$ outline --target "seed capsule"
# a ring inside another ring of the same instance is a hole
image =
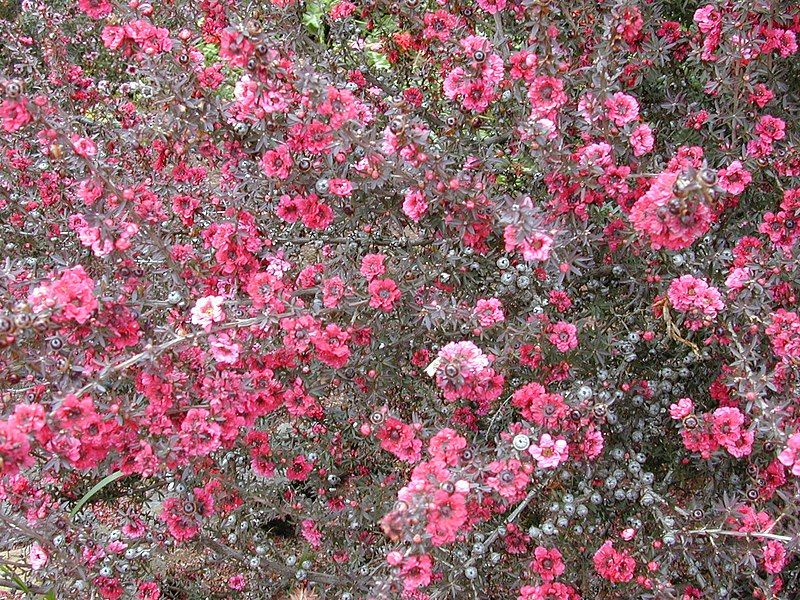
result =
[[[404,127],[404,122],[400,119],[393,119],[389,127],[391,132],[397,134],[403,131]]]
[[[713,186],[717,181],[717,174],[714,170],[710,169],[703,169],[699,175],[701,182],[709,186]]]
[[[14,324],[12,320],[4,316],[0,316],[0,334],[10,333],[13,330]]]
[[[517,434],[514,438],[512,443],[515,449],[519,451],[523,451],[527,449],[530,445],[530,439],[527,435],[523,434]]]

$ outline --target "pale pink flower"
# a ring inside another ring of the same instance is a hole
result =
[[[41,569],[47,564],[49,557],[45,550],[38,543],[34,543],[29,550],[28,563],[32,570],[36,571]]]
[[[349,180],[341,178],[335,178],[328,180],[330,194],[331,193],[341,197],[348,197],[352,194],[353,188],[352,184]]]
[[[550,434],[544,433],[538,444],[532,444],[528,450],[531,455],[537,462],[537,466],[543,469],[556,467],[561,463],[568,459],[568,444],[563,438],[553,439]]]
[[[77,155],[86,158],[94,157],[97,153],[97,148],[94,142],[90,139],[81,137],[77,135],[73,134],[71,138],[73,149]]]
[[[682,398],[676,403],[671,404],[669,410],[671,418],[676,420],[680,420],[691,414],[694,409],[694,405],[692,399],[688,397]]]
[[[725,285],[730,289],[736,291],[743,289],[746,284],[750,279],[750,274],[747,268],[743,267],[737,267],[732,269],[725,281]]]
[[[198,299],[195,305],[191,310],[191,322],[202,327],[208,331],[214,323],[219,323],[225,319],[225,314],[222,309],[223,304],[225,300],[223,296],[216,296],[212,295],[203,297]]]
[[[509,252],[516,249],[522,253],[523,258],[527,261],[543,262],[548,260],[551,253],[553,242],[553,238],[543,232],[537,231],[531,233],[520,240],[517,235],[517,229],[512,225],[507,225],[504,230],[505,250]]]
[[[234,342],[228,334],[224,333],[214,336],[209,336],[209,343],[211,353],[216,362],[226,364],[235,364],[239,357],[241,347],[238,343]]]

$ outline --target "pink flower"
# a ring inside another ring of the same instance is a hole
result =
[[[721,25],[721,14],[715,9],[713,5],[709,4],[697,9],[694,14],[693,19],[698,25],[698,27],[702,33],[707,34],[712,32]]]
[[[575,325],[562,321],[560,321],[550,327],[548,339],[560,352],[567,352],[578,346],[577,333],[577,329]]]
[[[440,9],[433,12],[428,11],[424,13],[423,21],[425,28],[422,33],[423,38],[428,41],[437,40],[441,42],[445,42],[451,37],[451,33],[458,23],[458,17],[451,13],[445,10]]]
[[[618,91],[605,101],[604,105],[608,110],[608,118],[616,125],[620,127],[638,119],[639,113],[639,105],[634,97]]]
[[[304,519],[301,523],[301,533],[306,541],[315,549],[319,549],[321,546],[322,535],[315,523],[312,519]]]
[[[775,96],[774,92],[768,88],[765,84],[759,83],[754,86],[752,92],[748,94],[748,101],[756,105],[760,108],[764,108]]]
[[[32,570],[37,571],[44,567],[47,563],[49,559],[47,552],[38,543],[34,542],[29,551],[28,562]]]
[[[709,285],[705,280],[696,278],[691,275],[685,275],[672,281],[667,294],[671,305],[678,311],[686,314],[688,327],[693,330],[698,329],[704,325],[710,324],[724,308],[721,293],[714,287]]]
[[[393,454],[401,460],[411,463],[418,461],[421,455],[422,442],[416,436],[415,428],[393,417],[389,417],[385,422],[382,428],[375,436],[381,441],[381,448]]]
[[[744,267],[737,267],[732,269],[726,279],[725,284],[729,289],[736,291],[743,289],[751,277],[748,269]]]
[[[648,236],[653,249],[666,248],[670,250],[680,250],[688,247],[697,239],[708,231],[712,220],[712,214],[710,209],[703,201],[690,204],[675,197],[673,187],[678,177],[677,173],[667,171],[662,173],[656,178],[651,187],[632,207],[629,217],[635,229]]]
[[[520,239],[516,228],[512,225],[507,225],[504,230],[505,250],[509,252],[516,249],[520,251],[526,261],[532,261],[543,262],[549,259],[553,243],[553,238],[543,232],[535,231]]]
[[[241,591],[245,589],[247,584],[245,577],[242,573],[238,573],[228,578],[227,583],[229,588],[237,591]]]
[[[557,109],[566,104],[568,98],[564,91],[563,83],[560,79],[549,76],[537,76],[530,84],[528,92],[528,97],[533,109],[533,114],[536,118],[548,116],[550,112]]]
[[[773,142],[783,139],[785,136],[786,123],[782,119],[768,115],[762,115],[756,125],[755,130],[759,137],[767,141]]]
[[[348,197],[352,194],[353,188],[352,184],[349,180],[341,178],[333,178],[328,180],[328,184],[330,193],[340,197]]]
[[[293,163],[288,145],[283,144],[273,150],[269,150],[261,157],[261,166],[265,174],[269,177],[281,179],[286,179],[289,177]]]
[[[800,433],[795,433],[787,440],[787,445],[778,456],[778,460],[785,466],[790,468],[793,475],[800,476]]]
[[[331,19],[336,20],[340,20],[348,17],[354,13],[357,7],[355,4],[346,0],[341,0],[331,7],[330,12]]]
[[[172,49],[173,43],[169,35],[169,30],[165,28],[160,28],[145,20],[139,20],[132,21],[125,26],[125,33],[141,50],[146,55],[153,55],[168,52]]]
[[[467,376],[476,374],[481,370],[487,367],[489,363],[488,359],[483,354],[472,342],[464,341],[466,342],[452,342],[448,344],[440,350],[438,355],[441,361],[440,369],[444,377],[449,377],[454,376],[448,366],[455,367],[460,376]]]
[[[198,299],[195,305],[191,310],[191,320],[192,324],[199,325],[208,331],[214,323],[222,322],[225,318],[225,314],[222,309],[225,298],[221,296],[206,296]]]
[[[209,342],[211,353],[216,362],[224,364],[235,364],[238,360],[241,347],[239,344],[234,342],[228,334],[224,333],[214,336],[209,336]]]
[[[404,593],[410,594],[420,587],[426,586],[431,582],[432,572],[432,559],[428,554],[421,555],[413,555],[406,558],[401,568],[401,578],[403,579]]]
[[[324,230],[333,222],[334,218],[333,211],[327,204],[320,202],[318,196],[312,193],[306,196],[300,196],[297,200],[297,208],[303,225],[311,229],[318,230]]]
[[[255,49],[255,45],[242,33],[231,27],[222,30],[219,35],[220,41],[220,57],[229,62],[232,66],[244,68]]]
[[[542,469],[551,468],[556,468],[560,463],[565,462],[568,458],[568,444],[562,437],[554,440],[550,434],[546,433],[542,435],[538,444],[532,444],[528,450],[531,455],[537,462],[537,466]]]
[[[622,583],[632,580],[636,565],[635,560],[625,552],[615,550],[611,541],[606,541],[597,551],[594,555],[593,560],[596,571],[604,578],[614,583]]]
[[[334,308],[338,306],[345,292],[344,281],[338,276],[334,276],[324,281],[323,286],[323,306],[327,308]]]
[[[286,472],[286,477],[291,481],[306,481],[313,468],[313,463],[304,456],[297,455],[287,469]]]
[[[81,137],[77,135],[72,135],[71,140],[73,148],[76,154],[82,157],[87,158],[94,157],[97,153],[97,148],[94,142],[90,139]]]
[[[113,8],[111,4],[108,0],[78,0],[78,8],[87,15],[94,19],[101,19],[107,16],[112,12]]]
[[[448,428],[444,428],[434,435],[429,441],[429,452],[432,457],[440,460],[449,466],[457,466],[462,452],[467,446],[467,442],[465,438],[458,434],[455,430]]]
[[[542,546],[537,546],[534,551],[534,558],[530,565],[531,570],[540,575],[545,582],[553,581],[557,577],[564,573],[565,567],[561,552],[556,548],[549,549]]]
[[[369,283],[368,290],[370,294],[370,299],[369,306],[373,308],[377,308],[386,312],[392,311],[395,303],[399,300],[402,295],[396,283],[391,279],[374,279]]]
[[[32,116],[27,108],[26,100],[24,97],[17,100],[6,99],[0,105],[0,119],[2,123],[3,130],[8,133],[12,133],[20,129],[32,121]]]
[[[455,400],[465,385],[490,365],[488,359],[474,343],[467,341],[462,342],[452,342],[443,347],[438,354],[439,363],[436,373],[436,381],[438,386],[445,391],[445,398]]]
[[[511,79],[523,79],[527,82],[533,81],[538,67],[538,59],[537,55],[526,50],[522,50],[513,54],[509,58],[509,63],[511,64],[510,73]]]
[[[428,204],[426,196],[422,190],[415,189],[411,189],[406,191],[402,208],[407,217],[415,222],[419,222],[422,217],[428,210]]]
[[[347,362],[351,354],[350,349],[346,343],[350,337],[347,331],[343,330],[335,323],[328,323],[323,330],[314,330],[309,339],[313,343],[317,358],[325,364],[333,368],[342,368]]]
[[[495,91],[493,86],[484,80],[477,80],[464,83],[460,88],[459,92],[462,98],[461,102],[464,109],[479,113],[484,112],[495,97]]]
[[[731,407],[720,407],[715,410],[712,416],[712,433],[719,444],[723,445],[734,442],[741,436],[741,428],[744,423],[744,416],[739,409]]]
[[[487,328],[497,323],[504,321],[504,317],[501,301],[495,298],[489,299],[479,299],[472,313],[477,319],[481,327]]]
[[[639,157],[649,153],[653,150],[654,144],[654,138],[651,127],[648,124],[644,123],[637,126],[632,132],[629,139],[631,145],[634,151],[634,156]]]
[[[780,573],[786,565],[787,561],[786,549],[782,543],[776,540],[768,540],[763,548],[763,552],[764,568],[767,573],[774,574]]]
[[[507,0],[478,0],[478,5],[489,14],[495,14],[503,10],[506,6]]]
[[[677,420],[681,420],[692,413],[694,409],[694,405],[692,399],[687,397],[681,399],[676,403],[671,404],[669,409],[671,418]]]
[[[49,309],[53,311],[53,320],[58,323],[73,320],[80,324],[86,323],[98,307],[98,302],[94,295],[95,282],[86,273],[83,267],[79,266],[64,270],[57,279],[37,287],[29,294],[29,301],[34,312],[38,313]]]
[[[467,519],[466,499],[464,495],[456,491],[450,492],[439,488],[434,494],[427,511],[427,523],[426,530],[431,536],[431,543],[437,547],[455,541],[457,532]]]
[[[543,386],[535,382],[530,382],[514,392],[511,403],[515,407],[520,409],[523,417],[541,426],[554,426],[566,413],[568,408],[561,395],[553,393],[547,393]]]
[[[207,456],[220,447],[221,428],[219,424],[209,420],[210,415],[209,411],[205,409],[194,408],[188,410],[181,424],[178,444],[189,456]]]
[[[726,168],[720,170],[718,174],[719,184],[728,194],[735,196],[740,195],[751,182],[752,178],[751,174],[743,167],[740,161],[735,160]]]
[[[382,254],[367,254],[362,259],[360,270],[361,275],[370,280],[384,274],[386,270],[384,262],[386,257]]]
[[[580,600],[580,595],[569,585],[558,582],[547,582],[542,585],[536,586],[526,585],[521,587],[518,595],[517,600]]]
[[[495,461],[489,464],[487,468],[491,475],[486,478],[486,484],[497,492],[504,498],[510,502],[513,502],[523,497],[530,479],[527,473],[523,470],[521,461],[515,459]]]

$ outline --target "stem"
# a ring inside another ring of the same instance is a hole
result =
[[[211,538],[203,538],[203,541],[210,547],[217,551],[225,554],[242,562],[248,562],[245,556],[233,549]],[[340,585],[346,581],[341,578],[328,574],[311,571],[307,571],[306,581],[331,585]],[[294,577],[297,570],[274,560],[260,556],[259,560],[273,570],[290,577]]]
[[[775,540],[787,543],[794,541],[795,537],[786,536],[768,533],[756,532],[745,532],[717,529],[700,529],[683,532],[683,533],[688,534],[714,536],[719,535],[750,539],[750,538]]]
[[[540,487],[538,486],[529,491],[527,495],[512,512],[504,522],[503,526],[514,522],[521,513],[528,505],[532,500],[540,491]],[[484,544],[487,549],[494,543],[499,535],[500,526],[491,533]],[[467,567],[471,566],[478,558],[473,556],[463,565]]]

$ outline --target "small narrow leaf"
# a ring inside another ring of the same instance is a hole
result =
[[[8,575],[15,584],[19,587],[21,591],[27,594],[32,594],[30,589],[25,582],[8,567],[4,565],[0,565],[0,569]]]
[[[88,491],[76,504],[70,512],[70,517],[74,517],[87,502],[106,486],[120,478],[124,475],[120,470],[105,477]]]

